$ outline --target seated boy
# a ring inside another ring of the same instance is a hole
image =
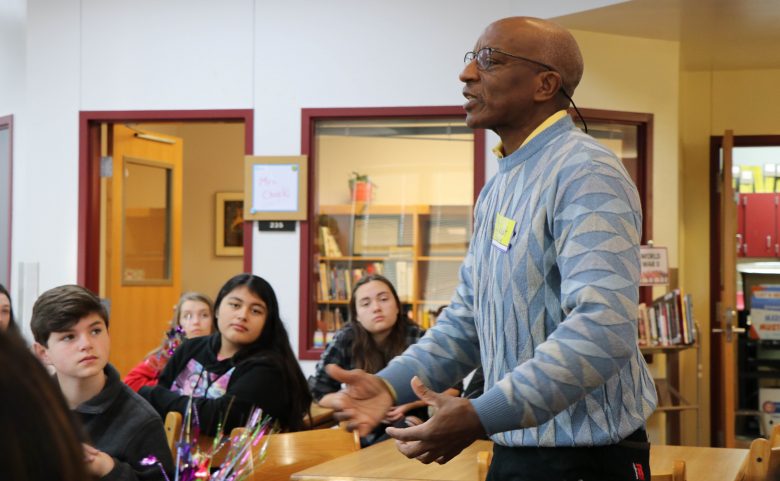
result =
[[[39,358],[46,364],[55,367],[57,381],[69,406],[81,421],[91,444],[84,444],[84,455],[88,471],[102,480],[165,480],[158,465],[145,466],[140,463],[143,458],[152,455],[158,459],[169,473],[173,473],[173,462],[160,417],[147,402],[121,382],[118,372],[108,361],[110,345],[108,330],[108,314],[98,297],[85,288],[74,285],[65,285],[47,291],[38,298],[33,307],[31,327],[35,340],[34,349]]]

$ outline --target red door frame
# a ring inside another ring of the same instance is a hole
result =
[[[222,121],[243,122],[245,126],[245,155],[252,155],[254,130],[253,121],[254,113],[253,109],[237,109],[233,110],[171,110],[149,111],[79,111],[79,185],[78,218],[78,283],[96,292],[99,287],[99,257],[93,254],[99,251],[100,230],[100,174],[99,157],[100,141],[98,132],[90,127],[100,123],[111,122],[209,122]],[[252,272],[252,222],[245,222],[243,235],[244,245],[243,268],[245,272]]]
[[[8,263],[7,273],[3,273],[5,278],[0,278],[1,281],[5,279],[5,285],[6,289],[11,290],[12,254],[12,231],[13,209],[13,120],[13,115],[0,116],[0,130],[7,129],[9,132],[9,144],[8,148],[9,162],[9,188],[7,193],[8,199],[9,213],[8,222],[9,222],[7,235],[8,243],[7,255]]]
[[[393,118],[411,118],[418,119],[441,118],[465,118],[465,112],[461,106],[432,106],[430,107],[387,107],[365,108],[320,108],[302,109],[301,138],[301,153],[311,159],[315,157],[314,136],[315,123],[320,120],[335,119],[344,120],[351,119],[362,120],[378,118],[384,119]],[[309,228],[317,221],[313,218],[314,208],[314,197],[311,193],[316,179],[316,165],[309,161],[308,176],[309,191],[307,210],[308,214],[307,221],[300,221],[300,261],[299,345],[298,358],[304,360],[316,360],[320,358],[322,350],[309,347],[309,318],[313,313],[311,296],[312,291],[310,269],[313,257],[310,247],[313,243],[314,229]],[[485,131],[477,128],[474,132],[474,193],[475,201],[485,182]]]

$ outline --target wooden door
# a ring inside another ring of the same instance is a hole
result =
[[[110,304],[111,361],[123,376],[160,342],[173,313],[173,309],[180,295],[181,283],[182,168],[183,154],[182,139],[163,134],[141,135],[136,131],[122,125],[113,125],[113,173],[105,184],[107,197],[105,205],[105,269],[102,269],[104,293]]]
[[[735,419],[737,387],[736,366],[737,333],[735,331],[737,321],[736,300],[736,267],[737,201],[732,182],[732,154],[734,142],[732,130],[727,130],[724,134],[722,148],[722,166],[720,206],[721,212],[721,255],[720,294],[718,316],[719,326],[714,326],[713,332],[717,334],[714,338],[720,353],[720,366],[716,366],[711,375],[720,378],[714,384],[720,386],[720,420],[722,441],[725,447],[735,447]]]

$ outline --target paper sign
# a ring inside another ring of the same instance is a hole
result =
[[[252,173],[253,199],[252,199],[251,212],[295,212],[299,210],[298,202],[299,198],[299,173],[297,164],[260,164],[253,166]]]
[[[640,260],[641,264],[640,285],[644,286],[661,285],[666,285],[669,281],[669,272],[667,250],[665,247],[656,247],[640,246]]]
[[[752,327],[751,331],[761,339],[768,340],[776,340],[780,339],[780,286],[774,285],[762,285],[753,287],[751,302],[751,306],[750,315]]]

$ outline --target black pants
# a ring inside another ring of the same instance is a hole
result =
[[[630,435],[624,440],[614,445],[591,447],[562,447],[552,448],[506,447],[495,444],[493,458],[486,481],[651,481],[649,459],[650,447],[645,430],[640,429]]]

